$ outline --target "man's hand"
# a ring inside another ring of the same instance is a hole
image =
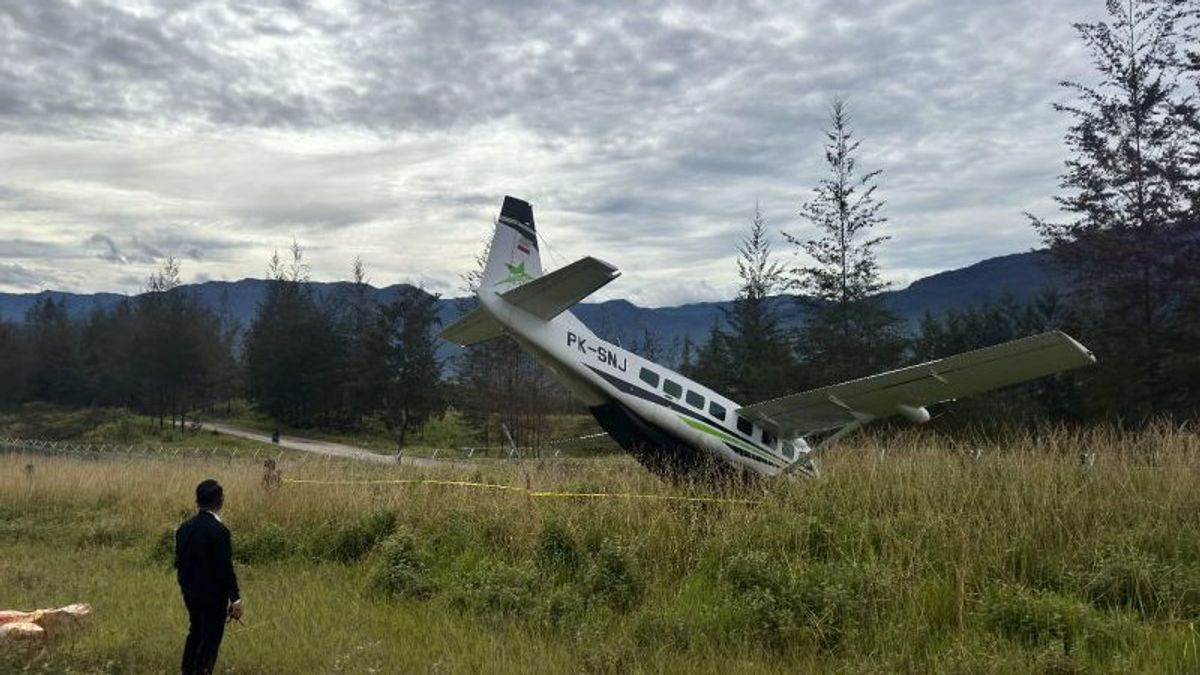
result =
[[[242,616],[242,605],[240,600],[230,605],[227,612],[230,619],[240,621]]]

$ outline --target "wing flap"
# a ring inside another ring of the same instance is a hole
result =
[[[620,275],[614,266],[593,257],[585,257],[503,294],[502,299],[544,320],[549,320],[576,304]]]
[[[482,307],[478,307],[460,318],[441,332],[440,337],[464,347],[483,342],[498,337],[503,333],[501,324],[494,320]]]
[[[1084,346],[1058,330],[1045,333],[904,368],[767,401],[739,409],[737,413],[784,438],[793,437],[903,413],[903,408],[914,409],[1003,387],[1093,363],[1096,359]]]

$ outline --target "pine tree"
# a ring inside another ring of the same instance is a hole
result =
[[[876,257],[876,248],[890,237],[873,235],[873,230],[887,222],[881,213],[884,203],[876,198],[880,170],[861,172],[856,158],[862,142],[853,138],[846,101],[836,98],[830,108],[830,127],[826,132],[825,160],[830,174],[818,182],[813,198],[803,204],[799,215],[818,229],[818,237],[809,239],[784,233],[787,238],[814,262],[794,270],[794,284],[807,315],[797,338],[798,356],[804,367],[804,375],[813,380],[838,381],[867,374],[896,364],[904,344],[900,329],[901,319],[885,307],[879,295],[886,288]]]
[[[786,269],[772,258],[770,241],[761,209],[756,204],[750,231],[739,247],[738,271],[742,284],[731,310],[726,315],[729,331],[726,341],[730,362],[729,393],[733,398],[746,402],[753,402],[784,395],[790,391],[794,374],[794,360],[788,338],[780,325],[781,319],[772,298],[786,287]]]
[[[680,369],[681,373],[718,391],[725,392],[734,397],[733,383],[738,365],[733,361],[728,334],[722,327],[722,319],[715,318],[705,342],[694,350],[694,359],[687,359]]]
[[[28,341],[30,360],[28,375],[29,396],[34,400],[70,405],[80,405],[90,403],[92,397],[83,369],[78,326],[71,320],[64,302],[57,302],[51,297],[42,297],[26,312],[25,329]]]
[[[436,355],[436,336],[433,329],[440,324],[436,309],[436,297],[417,288],[405,287],[394,303],[379,310],[386,345],[386,380],[384,390],[384,422],[395,436],[399,450],[406,447],[408,434],[421,428],[433,414],[442,410],[444,399],[441,387],[441,364]]]
[[[1060,264],[1075,275],[1073,301],[1091,321],[1083,337],[1098,354],[1099,363],[1088,381],[1099,413],[1110,413],[1134,420],[1166,410],[1182,411],[1196,408],[1195,377],[1183,377],[1172,362],[1196,360],[1195,315],[1185,307],[1200,278],[1200,231],[1197,227],[1197,192],[1200,170],[1195,151],[1197,141],[1194,93],[1186,91],[1180,79],[1179,29],[1187,14],[1181,2],[1153,0],[1109,0],[1107,21],[1075,25],[1099,75],[1097,85],[1064,82],[1077,101],[1054,106],[1073,120],[1065,139],[1070,152],[1056,201],[1069,219],[1059,223],[1031,217],[1033,224]]]
[[[139,357],[135,350],[139,325],[134,303],[127,298],[108,309],[96,309],[89,316],[82,329],[83,357],[87,375],[96,394],[96,403],[109,406],[121,406],[140,409],[140,392],[135,374]]]
[[[133,369],[130,375],[137,385],[141,407],[159,418],[160,427],[164,426],[168,413],[172,425],[184,426],[187,414],[193,409],[211,404],[217,395],[220,372],[232,358],[230,353],[231,345],[223,338],[219,316],[187,290],[181,287],[179,260],[167,258],[162,267],[148,278],[145,292],[136,301],[133,314],[135,329],[131,340]]]
[[[14,323],[0,321],[0,382],[6,383],[0,390],[0,408],[13,406],[24,401],[27,395],[28,372],[30,359],[28,352],[28,342],[22,327]]]
[[[364,417],[378,409],[382,401],[387,380],[386,357],[386,346],[379,330],[375,330],[379,317],[379,307],[372,296],[365,265],[361,259],[356,257],[351,270],[352,280],[345,301],[340,324],[346,351],[343,373],[340,378],[343,392],[343,404],[350,422],[355,425],[361,425]]]
[[[291,260],[284,264],[275,253],[268,266],[269,280],[267,293],[256,314],[247,336],[244,358],[248,388],[257,405],[275,419],[300,427],[330,422],[337,406],[339,377],[344,349],[332,312],[318,303],[309,284],[308,268],[299,245],[293,243]]]

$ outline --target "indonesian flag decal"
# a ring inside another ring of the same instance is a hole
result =
[[[526,243],[524,239],[519,239],[517,245],[517,249],[523,253],[528,255],[530,252],[530,248]]]

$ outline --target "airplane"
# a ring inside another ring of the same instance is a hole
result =
[[[739,477],[817,474],[816,454],[871,421],[898,415],[920,425],[931,420],[928,406],[1095,363],[1093,353],[1063,332],[1052,331],[887,372],[744,406],[681,374],[599,338],[568,310],[621,274],[613,265],[590,256],[543,274],[532,206],[524,200],[505,196],[477,292],[478,306],[441,332],[441,337],[464,347],[507,335],[551,372],[586,405],[605,432],[649,470],[671,481],[698,475]]]

